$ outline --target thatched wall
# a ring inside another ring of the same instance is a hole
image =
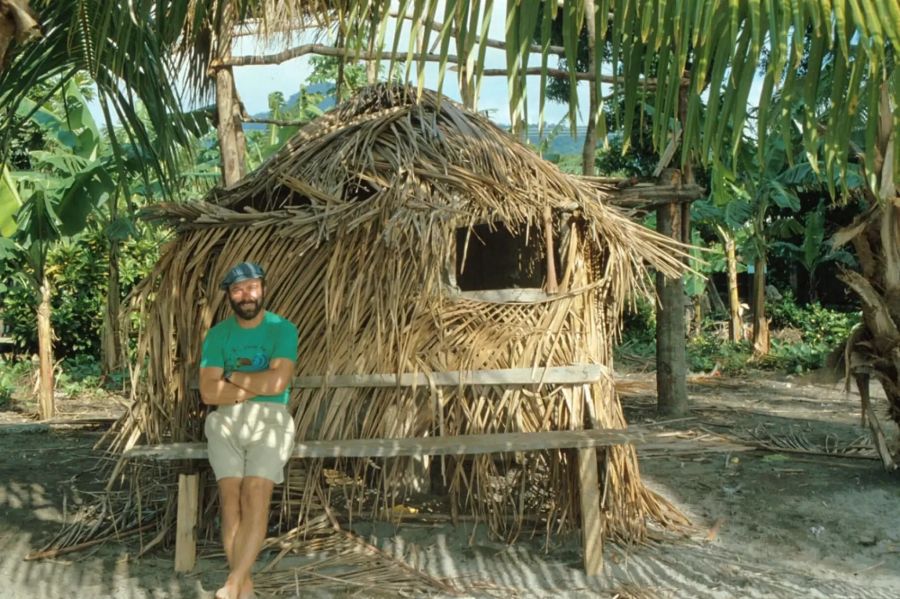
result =
[[[419,101],[408,89],[375,87],[305,128],[287,147],[233,189],[216,189],[201,203],[162,206],[152,214],[177,225],[178,235],[164,250],[153,275],[135,292],[134,307],[142,314],[132,410],[107,441],[116,454],[135,444],[201,440],[203,412],[195,386],[202,337],[211,325],[229,313],[227,300],[216,284],[235,262],[255,259],[267,268],[267,307],[296,323],[300,331],[298,375],[434,372],[597,364],[612,366],[611,350],[623,305],[632,294],[644,292],[645,263],[672,275],[682,268],[677,247],[604,205],[601,193],[560,172],[481,117],[427,91]],[[294,389],[291,400],[299,439],[377,438],[626,426],[611,378],[589,385]],[[525,522],[554,531],[579,526],[577,474],[573,452],[549,451],[443,460],[443,473],[452,513],[467,512],[488,523],[499,536],[515,539]],[[557,291],[522,302],[485,301],[454,287],[459,246],[458,231],[487,222],[527,238],[528,246],[556,256]],[[305,461],[300,488],[287,488],[280,501],[291,518],[304,515],[326,492],[322,468],[338,470],[367,483],[341,510],[370,514],[401,497],[414,481],[412,459]],[[633,447],[619,446],[599,452],[604,534],[637,541],[650,520],[666,523],[678,514],[641,484]]]

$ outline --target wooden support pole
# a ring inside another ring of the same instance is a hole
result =
[[[684,318],[684,295],[682,278],[669,279],[657,271],[656,278],[656,287],[658,299],[656,325],[657,348],[656,352],[657,364],[657,376],[658,412],[661,416],[676,417],[684,416],[688,411],[688,400],[686,388],[686,348]],[[668,204],[657,209],[657,230],[660,234],[682,241],[681,208],[676,204]]]
[[[579,496],[585,571],[588,576],[597,576],[602,570],[602,523],[600,511],[600,496],[597,453],[596,448],[584,448],[577,451],[577,462],[579,481]],[[571,415],[570,432],[585,433],[584,427],[585,415],[584,410],[585,395],[581,387],[562,389]]]
[[[579,493],[580,497],[584,554],[584,565],[587,576],[598,576],[602,570],[602,523],[600,511],[600,498],[597,453],[597,449],[580,449],[578,453],[579,485]]]
[[[178,484],[178,497],[175,550],[175,572],[190,572],[194,568],[196,560],[196,528],[198,513],[199,474],[180,474]]]
[[[558,290],[553,234],[552,211],[550,206],[545,206],[543,213],[544,225],[544,232],[546,248],[546,274],[547,278],[545,286],[545,291],[549,294],[556,294]]]

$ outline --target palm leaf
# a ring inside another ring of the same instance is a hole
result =
[[[180,146],[187,145],[191,122],[180,120],[181,104],[173,85],[169,84],[177,79],[173,64],[169,61],[170,47],[160,35],[154,18],[156,1],[140,0],[129,3],[130,10],[122,10],[121,3],[114,0],[80,0],[76,2],[57,2],[40,0],[31,4],[42,22],[45,36],[27,45],[14,55],[11,64],[0,73],[0,104],[6,108],[0,115],[0,153],[4,150],[24,118],[19,110],[36,85],[56,81],[56,87],[62,86],[78,71],[90,73],[97,85],[100,100],[113,106],[128,137],[147,149],[152,159],[148,164],[160,177],[174,170],[176,152]],[[156,133],[153,137],[138,113],[142,110],[146,113],[149,126]]]

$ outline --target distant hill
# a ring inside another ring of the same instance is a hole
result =
[[[581,154],[586,137],[586,126],[577,126],[574,137],[570,136],[570,131],[568,127],[562,128],[550,141],[547,153],[553,153],[562,155],[567,154]],[[528,138],[530,142],[536,145],[540,143],[541,139],[538,135],[538,128],[535,124],[529,127]],[[545,126],[545,138],[546,138],[550,128]]]
[[[567,125],[561,128],[552,136],[553,124],[545,124],[543,138],[539,134],[539,127],[535,124],[528,126],[527,138],[530,143],[537,147],[540,147],[542,139],[550,139],[544,153],[546,155],[559,154],[557,155],[577,154],[581,154],[586,135],[586,126],[581,126],[576,127],[575,137],[570,136],[570,130]],[[510,130],[510,125],[506,124],[499,124],[500,127],[506,130]]]

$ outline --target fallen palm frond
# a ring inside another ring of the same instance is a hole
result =
[[[297,324],[300,333],[297,376],[461,372],[611,364],[611,345],[620,328],[620,313],[632,294],[646,292],[647,263],[668,276],[683,272],[684,247],[634,223],[604,203],[603,192],[561,172],[482,117],[428,91],[420,97],[406,87],[375,86],[305,127],[278,153],[233,188],[213,190],[201,203],[155,205],[149,215],[176,224],[179,234],[163,251],[155,270],[132,294],[132,308],[141,316],[132,375],[133,406],[101,442],[116,457],[135,445],[201,440],[205,412],[196,389],[201,343],[207,328],[230,313],[227,300],[217,286],[223,274],[237,262],[255,259],[267,268],[266,307]],[[446,494],[449,513],[470,515],[510,542],[531,526],[552,534],[580,527],[578,451],[554,450],[440,458],[307,459],[274,497],[283,530],[314,519],[330,504],[341,519],[378,515],[430,479]],[[577,384],[437,384],[388,387],[321,387],[294,389],[291,400],[299,440],[324,440],[417,437],[626,427],[611,375]],[[650,522],[680,526],[686,521],[674,506],[642,485],[634,447],[622,444],[597,451],[603,536],[641,542]],[[476,237],[503,230],[531,250],[526,266],[553,262],[543,275],[557,271],[556,293],[530,289],[540,301],[503,300],[458,290],[456,277]],[[123,457],[112,471],[109,489],[123,487],[132,499],[113,508],[134,514],[151,506],[156,511],[158,538],[171,536],[174,512],[160,512],[149,494],[164,485],[172,506],[177,470],[153,471],[154,485],[145,482],[152,470],[131,467]],[[200,529],[209,539],[215,493],[202,497]],[[279,590],[296,582],[281,578]]]
[[[395,595],[424,596],[440,592],[461,596],[462,590],[454,582],[432,576],[412,566],[405,560],[387,553],[355,535],[342,531],[332,531],[327,538],[311,545],[304,541],[290,539],[287,535],[277,542],[284,548],[290,548],[293,560],[303,563],[279,568],[266,566],[258,579],[257,589],[267,595],[286,596],[297,596],[317,590],[328,591],[362,591],[371,597],[378,593],[382,596]]]
[[[788,452],[837,457],[867,459],[878,459],[878,455],[869,435],[864,435],[850,441],[844,441],[833,435],[826,435],[822,440],[811,440],[807,435],[793,427],[784,433],[775,433],[771,431],[765,425],[761,425],[749,432],[759,447],[772,450]]]

